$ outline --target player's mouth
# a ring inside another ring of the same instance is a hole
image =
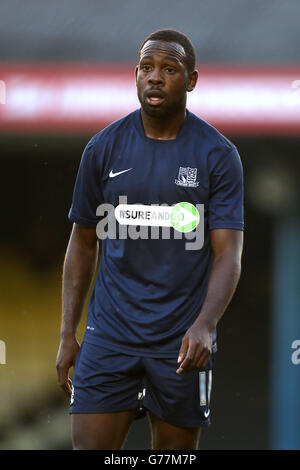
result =
[[[164,100],[164,98],[153,97],[151,96],[146,98],[147,103],[151,105],[152,106],[158,106],[162,104]]]
[[[162,104],[165,100],[165,94],[160,91],[149,91],[146,95],[146,102],[152,106],[158,106]]]

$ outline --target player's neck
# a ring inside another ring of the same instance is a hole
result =
[[[176,114],[171,117],[170,116],[157,118],[147,115],[141,108],[141,115],[145,136],[153,139],[164,140],[172,140],[176,138],[180,130],[183,126],[185,122],[186,118],[186,109],[184,108],[180,113]]]

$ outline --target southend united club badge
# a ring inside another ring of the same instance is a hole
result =
[[[197,168],[183,167],[179,167],[178,179],[175,179],[175,184],[179,186],[188,187],[197,187],[200,183],[196,181],[197,177]]]

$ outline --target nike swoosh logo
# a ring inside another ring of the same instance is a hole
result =
[[[204,413],[205,418],[209,418],[208,417],[210,414],[210,410],[206,411]]]
[[[129,171],[133,169],[132,168],[128,168],[130,169],[123,170],[119,172],[114,173],[113,170],[110,171],[109,176],[111,178],[113,178],[121,174]]]

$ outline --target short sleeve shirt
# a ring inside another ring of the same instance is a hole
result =
[[[96,344],[101,344],[124,353],[153,357],[172,357],[178,353],[183,336],[199,314],[206,295],[212,260],[212,252],[209,235],[210,230],[221,229],[244,230],[243,201],[243,174],[240,156],[235,146],[212,126],[189,111],[184,125],[174,140],[157,140],[145,136],[139,109],[111,124],[92,138],[84,150],[77,176],[69,218],[73,222],[88,227],[95,227],[98,233],[108,232],[102,240],[102,251],[99,270],[90,301],[84,340]],[[124,221],[117,220],[115,210],[123,208]],[[213,350],[216,351],[216,330],[213,336]],[[153,214],[153,205],[158,213]],[[174,213],[176,222],[172,223]],[[183,232],[189,226],[189,232]]]

